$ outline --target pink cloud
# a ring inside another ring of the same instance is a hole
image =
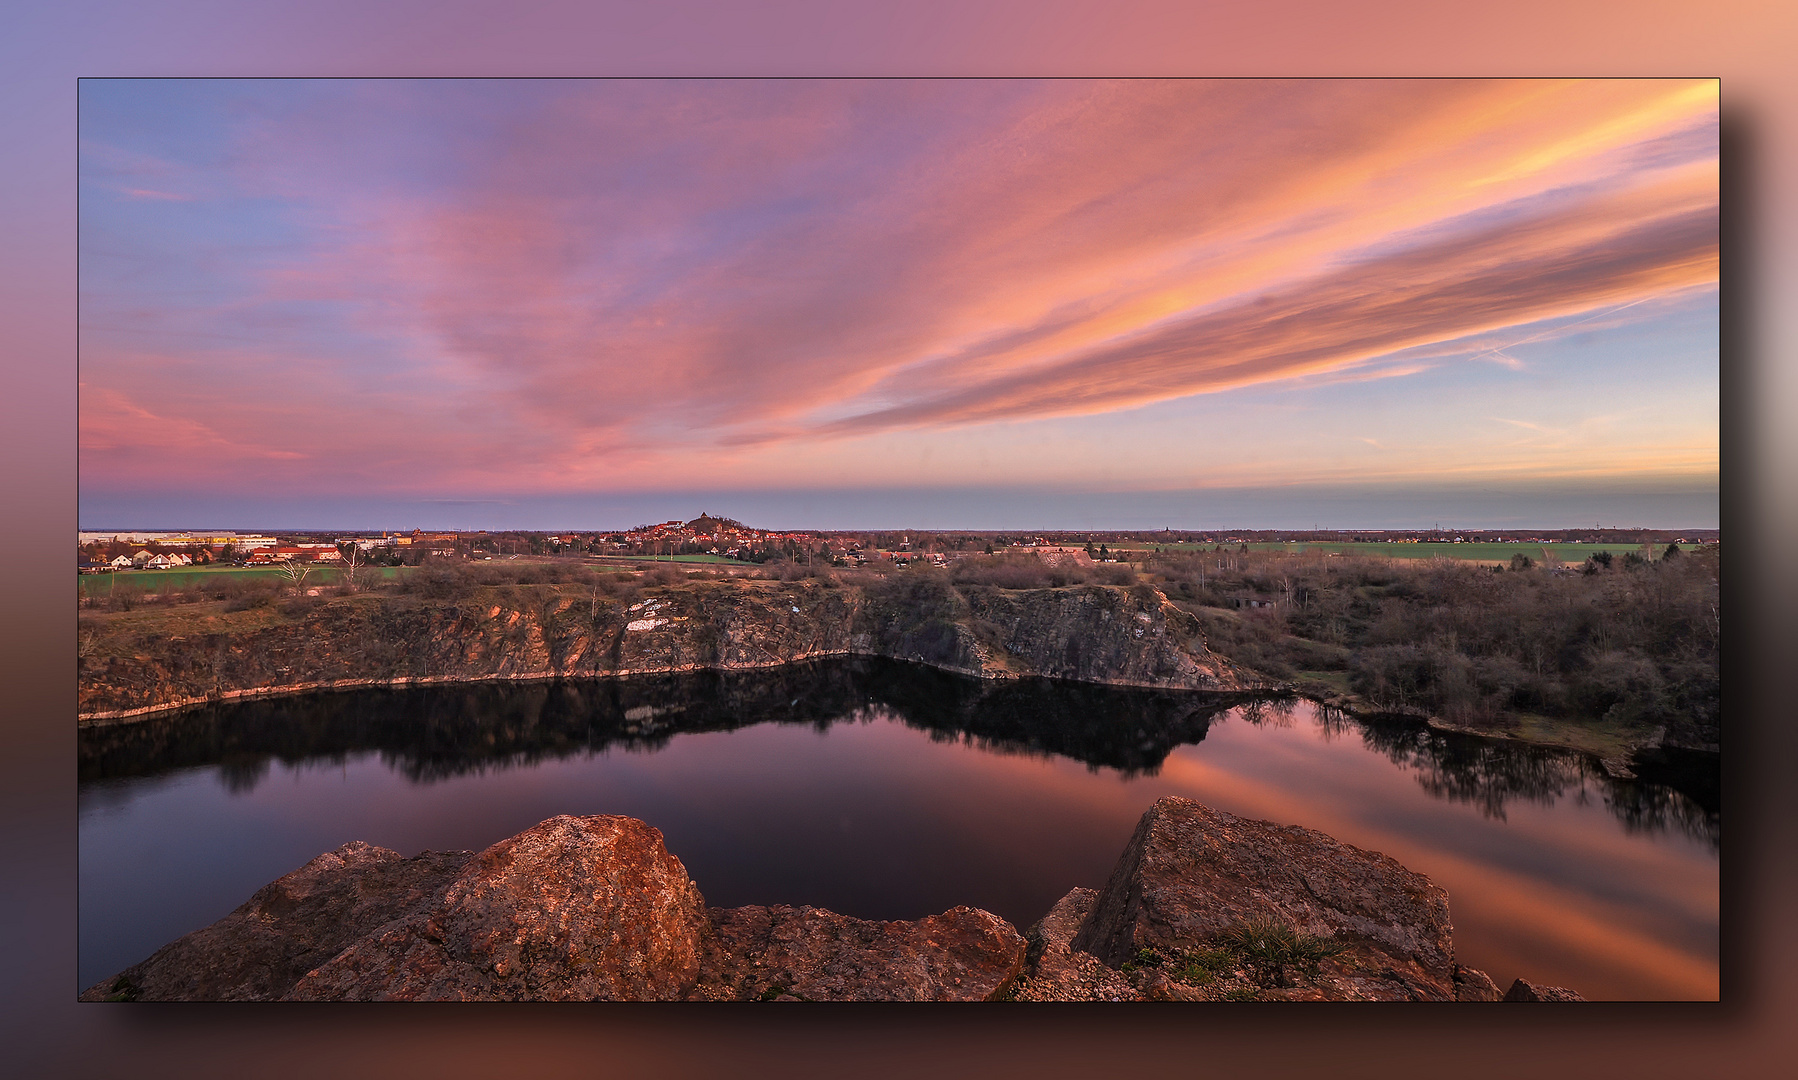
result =
[[[1171,324],[1037,368],[833,423],[825,431],[862,431],[894,426],[961,423],[1106,411],[1174,397],[1329,370],[1418,345],[1575,312],[1716,279],[1718,251],[1716,208],[1673,185],[1671,190],[1587,203],[1523,223],[1507,222],[1479,232],[1338,269],[1237,305]]]
[[[1418,368],[1436,346],[1540,319],[1581,314],[1716,281],[1715,84],[1650,82],[1203,82],[585,83],[486,91],[472,84],[370,84],[347,114],[342,102],[256,118],[232,158],[239,193],[282,201],[307,228],[304,242],[246,277],[261,350],[285,356],[355,391],[300,390],[235,366],[228,397],[131,384],[152,415],[207,426],[240,412],[329,481],[323,462],[429,485],[567,486],[635,478],[701,478],[784,442],[1097,413],[1269,380],[1390,378]],[[154,425],[84,405],[83,428],[155,456]],[[130,350],[84,349],[83,368],[107,382]],[[433,179],[420,185],[404,130],[427,132]],[[330,340],[316,340],[309,319],[332,319]],[[1367,363],[1409,349],[1406,364]]]

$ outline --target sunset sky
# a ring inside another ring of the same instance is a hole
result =
[[[1719,481],[1718,84],[1713,81],[382,81],[83,80],[79,94],[80,522],[83,528],[610,528],[709,511],[767,526],[975,528],[1717,526]]]

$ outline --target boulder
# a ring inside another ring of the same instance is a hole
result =
[[[875,921],[852,918],[817,908],[781,906],[710,910],[712,932],[693,998],[701,1000],[915,1001],[985,1001],[1003,996],[1012,988],[1024,965],[1025,941],[1008,922],[980,909],[962,907],[914,921]]]
[[[1103,964],[1095,955],[1073,948],[1073,939],[1097,902],[1098,894],[1094,889],[1076,888],[1060,899],[1052,910],[1028,930],[1025,975],[1015,996],[1019,1001],[1121,1001],[1140,1000],[1142,993],[1123,974]]]
[[[1457,964],[1455,970],[1455,1000],[1465,1002],[1496,1002],[1502,1000],[1502,993],[1491,978],[1484,972],[1477,969],[1468,968]]]
[[[362,938],[299,980],[284,997],[294,1000],[666,1000],[682,998],[694,983],[708,924],[702,898],[678,858],[667,852],[660,831],[632,818],[614,816],[576,817],[556,817],[478,853],[436,899]]]
[[[364,842],[352,842],[320,856],[257,891],[246,903],[215,923],[166,945],[147,959],[85,991],[80,1000],[240,1001],[277,999],[315,967],[326,962],[357,940],[441,892],[473,856],[471,852],[426,852],[411,858]]]
[[[361,842],[347,844],[266,886],[226,918],[165,947],[141,963],[85,991],[83,1000],[472,1000],[669,999],[682,997],[693,984],[708,923],[702,899],[679,860],[665,850],[660,832],[632,818],[560,816],[480,852],[427,852],[411,858]]]
[[[631,818],[561,816],[479,852],[427,852],[409,859],[365,843],[349,843],[266,886],[227,918],[181,939],[81,995],[84,1000],[621,1000],[729,999],[838,1000],[989,1000],[1010,993],[1023,967],[1025,941],[1008,922],[966,906],[912,922],[863,921],[815,908],[761,907],[710,910],[658,830]]]
[[[1583,1001],[1584,998],[1572,990],[1562,987],[1537,984],[1518,978],[1513,983],[1501,1000],[1508,1002]]]
[[[1314,830],[1236,817],[1184,798],[1163,797],[1145,814],[1072,944],[1117,968],[1148,947],[1167,954],[1208,945],[1225,932],[1248,924],[1273,923],[1347,944],[1345,953],[1323,961],[1313,983],[1326,998],[1374,1000],[1455,1000],[1453,937],[1445,891],[1387,856],[1350,846]]]
[[[346,844],[266,886],[231,914],[82,993],[82,1000],[1087,1000],[1500,1000],[1497,987],[1485,973],[1455,964],[1445,893],[1392,860],[1307,829],[1243,819],[1171,796],[1146,812],[1103,890],[1073,889],[1024,937],[999,916],[965,906],[913,921],[866,921],[807,906],[709,908],[658,830],[626,817],[556,817],[479,852],[426,852],[410,858],[364,843]],[[1215,949],[1221,934],[1247,924],[1328,939],[1343,947],[1333,955],[1271,967],[1241,945]],[[1583,1000],[1572,991],[1518,980],[1503,1001]]]

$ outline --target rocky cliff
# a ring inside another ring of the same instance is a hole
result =
[[[459,597],[365,593],[234,613],[218,602],[168,610],[147,609],[83,619],[78,664],[78,715],[83,722],[116,720],[210,701],[345,686],[568,678],[776,666],[825,655],[873,655],[913,661],[986,678],[1038,675],[1106,684],[1228,691],[1253,688],[1257,683],[1207,648],[1198,623],[1151,587],[1082,586],[1024,591],[951,587],[940,579],[918,575],[859,586],[743,580],[684,582],[625,597],[587,595],[566,587],[484,588]]]
[[[1104,890],[1074,889],[1026,936],[989,912],[965,907],[913,921],[865,921],[810,907],[709,908],[657,830],[626,817],[557,817],[478,853],[427,852],[410,858],[362,843],[346,844],[261,889],[236,911],[82,993],[82,1000],[1114,1000],[1501,1000],[1485,974],[1455,964],[1446,894],[1386,856],[1353,848],[1315,831],[1238,818],[1171,796],[1146,813]],[[1572,991],[1517,981],[1503,1001],[1578,1001]]]

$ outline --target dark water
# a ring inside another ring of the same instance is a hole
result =
[[[1718,994],[1718,818],[1715,758],[1666,754],[1643,764],[1644,782],[1614,782],[1581,756],[1344,717],[1299,700],[1220,707],[1191,695],[1030,681],[994,685],[891,662],[851,660],[738,675],[350,692],[222,706],[158,721],[83,731],[80,742],[80,985],[87,986],[229,912],[264,883],[353,838],[400,850],[479,849],[556,814],[626,813],[659,827],[711,904],[807,903],[866,918],[917,918],[961,903],[986,908],[1025,928],[1074,885],[1101,886],[1142,812],[1161,794],[1180,794],[1241,815],[1305,825],[1395,857],[1448,889],[1459,958],[1505,984],[1516,976],[1573,987],[1591,998],[1716,998]]]

